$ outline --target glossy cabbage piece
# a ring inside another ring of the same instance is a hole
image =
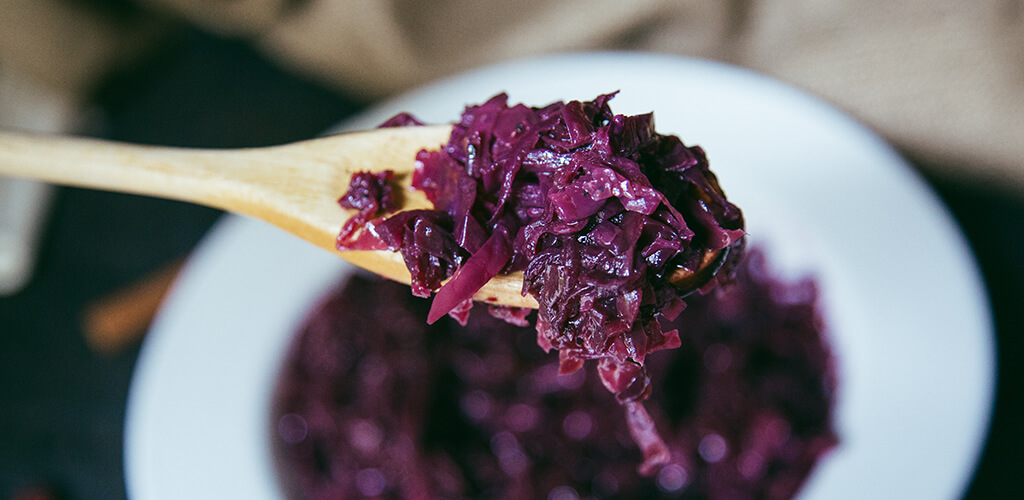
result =
[[[792,498],[822,455],[837,444],[832,420],[835,385],[832,357],[825,341],[813,282],[782,283],[773,277],[759,254],[754,253],[739,266],[735,284],[719,294],[692,298],[688,312],[666,326],[696,333],[682,337],[680,348],[651,355],[648,365],[654,388],[646,405],[665,438],[669,459],[648,478],[635,474],[643,454],[633,445],[623,413],[592,367],[558,376],[558,362],[536,346],[533,331],[488,317],[481,303],[465,327],[445,317],[431,326],[422,322],[430,302],[411,296],[403,285],[358,276],[323,299],[293,343],[279,380],[274,405],[274,442],[283,476],[295,498],[561,498],[670,498],[724,500]]]
[[[427,320],[432,323],[448,313],[465,324],[474,293],[497,273],[524,272],[523,291],[538,300],[537,341],[545,350],[558,349],[561,373],[572,373],[590,359],[597,359],[602,381],[624,406],[636,441],[645,452],[645,473],[666,460],[666,449],[642,403],[651,389],[644,361],[648,353],[681,344],[677,330],[663,331],[659,318],[673,319],[684,307],[680,291],[664,278],[677,268],[696,269],[705,253],[724,251],[735,261],[743,252],[742,212],[725,198],[701,148],[685,146],[678,137],[657,134],[652,114],[628,116],[614,114],[608,104],[614,94],[601,95],[592,101],[557,102],[541,108],[509,104],[502,93],[480,105],[467,107],[442,150],[419,152],[412,186],[424,192],[435,208],[431,211],[404,212],[366,222],[373,230],[339,243],[341,249],[388,249],[401,252],[411,272],[413,294],[422,297],[437,289]],[[416,125],[419,121],[408,115],[400,115],[384,124],[388,126]],[[522,313],[496,309],[498,316],[521,321]]]
[[[363,172],[353,175],[350,181],[349,189],[338,203],[344,208],[356,210],[356,214],[349,218],[343,226],[337,239],[337,244],[342,247],[354,244],[359,230],[364,226],[378,213],[394,211],[396,207],[390,183],[393,177],[393,171],[378,172]]]

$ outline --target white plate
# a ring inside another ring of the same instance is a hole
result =
[[[588,99],[607,91],[622,90],[611,103],[616,112],[633,114],[655,110],[659,131],[680,135],[686,143],[703,145],[729,197],[744,209],[754,243],[767,246],[774,261],[789,271],[812,270],[820,279],[839,367],[838,424],[842,445],[819,464],[800,497],[807,499],[959,498],[970,477],[986,433],[993,393],[994,361],[992,329],[980,276],[960,232],[934,194],[886,144],[856,122],[827,105],[789,87],[749,72],[711,62],[651,54],[606,53],[567,55],[500,64],[432,85],[384,104],[346,126],[368,128],[399,111],[411,111],[429,122],[454,121],[464,106],[508,90],[512,101],[538,105],[561,99]],[[312,303],[347,270],[339,259],[264,224],[229,216],[214,229],[194,254],[148,336],[138,362],[128,403],[125,453],[128,491],[135,499],[279,498],[268,442],[270,393],[284,348]]]

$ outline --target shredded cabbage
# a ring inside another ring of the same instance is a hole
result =
[[[684,307],[682,296],[692,290],[679,290],[666,279],[678,267],[696,270],[705,254],[719,251],[728,256],[725,271],[740,257],[744,239],[742,212],[726,199],[701,147],[688,147],[677,137],[655,132],[653,114],[618,116],[609,108],[614,92],[589,101],[556,102],[538,109],[519,104],[509,107],[506,94],[498,94],[483,104],[467,107],[446,145],[438,151],[419,151],[412,183],[435,205],[433,210],[406,211],[370,218],[387,210],[384,203],[349,204],[360,210],[339,235],[338,249],[387,249],[401,252],[411,274],[413,295],[425,297],[436,291],[428,317],[430,324],[447,314],[466,324],[474,293],[498,273],[524,272],[523,293],[532,295],[540,305],[536,319],[538,345],[559,351],[561,373],[573,373],[587,360],[596,359],[604,386],[626,407],[630,430],[646,456],[641,471],[649,473],[667,459],[667,450],[641,403],[650,394],[650,378],[643,363],[647,353],[681,345],[678,330],[662,331],[658,318],[673,319]],[[526,312],[492,307],[492,315],[521,324]],[[420,121],[405,113],[385,122],[385,126],[421,125]],[[366,192],[364,180],[353,187]]]

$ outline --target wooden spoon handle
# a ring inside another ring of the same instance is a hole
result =
[[[0,136],[0,175],[30,178],[58,184],[126,192],[215,205],[216,195],[224,178],[225,153],[211,150],[196,150],[127,144],[84,138],[42,135],[18,132],[2,132]]]
[[[347,189],[352,174],[358,171],[394,170],[402,198],[402,210],[431,207],[422,193],[408,190],[417,150],[439,148],[450,134],[451,126],[384,129],[340,135],[274,147],[232,150],[200,150],[126,144],[92,139],[46,136],[15,132],[0,132],[0,175],[30,178],[59,184],[139,194],[191,202],[251,216],[271,223],[322,248],[334,251],[335,237],[347,216],[336,201]],[[399,253],[383,251],[348,251],[340,254],[352,263],[386,277],[409,283],[409,274]],[[498,276],[477,293],[477,300],[523,307],[537,307],[532,297],[521,297],[522,274]]]
[[[192,149],[139,145],[84,138],[42,135],[19,132],[0,132],[0,175],[29,178],[59,184],[132,193],[188,201],[265,218],[268,209],[290,211],[295,207],[281,207],[280,203],[319,204],[325,195],[329,201],[327,209],[335,211],[334,201],[346,191],[351,174],[363,170],[393,170],[407,183],[407,174],[412,171],[417,150],[439,148],[452,129],[448,125],[432,127],[408,127],[348,133],[278,146],[232,150]],[[324,206],[316,205],[312,211],[324,210]]]

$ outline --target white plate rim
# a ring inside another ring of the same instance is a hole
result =
[[[986,435],[993,398],[995,358],[991,320],[980,274],[962,234],[936,195],[889,146],[862,125],[823,102],[796,89],[754,73],[719,63],[676,56],[614,52],[566,54],[508,62],[470,72],[423,88],[377,106],[367,114],[348,123],[347,127],[366,128],[399,110],[417,109],[417,104],[459,88],[487,93],[465,98],[471,102],[503,89],[493,87],[497,78],[514,74],[540,74],[562,70],[577,76],[596,76],[596,67],[636,72],[654,81],[699,77],[724,87],[734,86],[739,99],[745,91],[788,105],[820,121],[821,127],[838,129],[843,139],[870,151],[870,157],[881,163],[886,174],[883,197],[901,196],[910,201],[930,243],[940,252],[949,272],[938,278],[926,275],[927,286],[955,284],[953,294],[961,312],[955,319],[971,334],[964,338],[946,336],[946,340],[966,342],[956,346],[959,365],[969,379],[951,387],[956,392],[954,428],[956,443],[956,457],[941,457],[941,443],[932,451],[944,472],[929,490],[935,496],[923,495],[922,484],[879,484],[864,490],[865,485],[831,478],[832,471],[845,459],[841,452],[827,458],[813,476],[802,498],[838,498],[827,484],[845,484],[850,497],[894,498],[917,497],[959,497],[970,479]],[[212,478],[191,478],[174,467],[189,454],[203,454],[188,438],[204,431],[201,420],[179,429],[180,437],[167,424],[173,417],[178,424],[189,420],[189,414],[167,415],[167,397],[182,369],[170,355],[175,343],[182,343],[182,329],[218,321],[217,314],[195,297],[197,293],[209,295],[211,268],[231,261],[241,269],[258,270],[253,286],[296,279],[275,291],[300,297],[310,305],[346,269],[332,255],[320,254],[260,223],[233,215],[219,223],[193,254],[145,342],[135,370],[126,411],[125,464],[128,493],[134,498],[221,497],[225,491],[248,498],[276,498],[277,492],[269,457],[240,470],[226,470],[251,478],[240,493],[239,483],[226,474],[223,487]],[[239,356],[251,355],[254,362],[273,363],[266,350],[279,351],[286,338],[279,336],[261,348],[254,337],[248,347],[255,352],[239,349]],[[284,329],[300,321],[305,309],[291,311],[275,321]],[[268,266],[278,255],[303,255],[298,266]],[[266,453],[266,444],[250,443],[235,453]],[[198,399],[200,404],[223,403],[223,391]],[[856,328],[871,328],[870,320],[846,316],[843,321],[857,324]],[[246,423],[249,433],[270,429],[266,421]],[[513,89],[512,100],[528,101],[531,90]],[[250,409],[267,401],[250,395],[240,405]],[[779,256],[785,266],[808,256],[797,254]],[[912,345],[902,345],[895,339],[896,352],[920,351]],[[625,91],[612,103],[615,108],[632,98]],[[193,356],[192,364],[212,361],[199,352]],[[177,408],[194,401],[176,393]],[[728,193],[732,194],[727,172],[719,172]],[[778,213],[794,215],[798,209],[789,204]],[[713,169],[720,155],[709,147]],[[844,288],[842,278],[824,287]],[[882,418],[877,415],[853,415],[853,419]],[[852,346],[862,353],[878,346]],[[825,259],[814,264],[825,267],[836,264]],[[915,371],[899,372],[900,376],[914,378]],[[801,230],[788,228],[781,233],[789,236]],[[249,247],[255,237],[261,248]],[[585,99],[593,94],[567,96]],[[232,293],[231,287],[213,293]],[[690,143],[686,134],[672,129]],[[909,321],[896,315],[893,321]],[[837,294],[849,297],[848,289]]]

